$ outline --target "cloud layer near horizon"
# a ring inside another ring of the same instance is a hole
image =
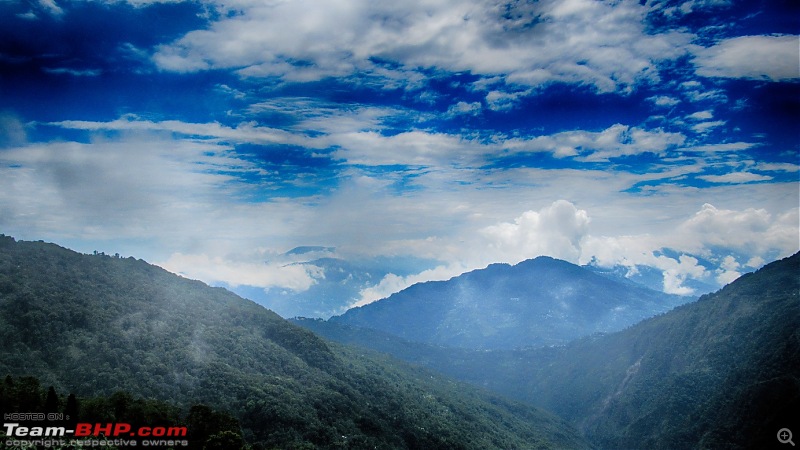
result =
[[[427,0],[400,2],[113,1],[57,1],[44,3],[2,2],[0,112],[0,232],[26,239],[50,239],[85,252],[96,250],[144,257],[178,273],[212,283],[263,289],[266,296],[308,291],[333,276],[321,264],[285,253],[298,245],[336,247],[325,256],[383,264],[385,258],[406,257],[417,262],[401,271],[383,267],[340,306],[364,304],[420,281],[446,278],[496,262],[514,263],[540,255],[636,271],[649,266],[663,274],[662,288],[670,293],[692,294],[692,280],[717,287],[764,263],[800,250],[797,134],[800,88],[797,6],[774,3],[733,7],[728,1],[607,1],[585,0],[522,2]]]

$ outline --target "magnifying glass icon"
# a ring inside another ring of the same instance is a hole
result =
[[[792,431],[787,428],[783,428],[778,431],[777,437],[779,442],[783,444],[789,443],[793,446],[796,446],[795,445],[792,440]]]

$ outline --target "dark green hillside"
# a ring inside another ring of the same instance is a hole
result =
[[[502,368],[488,373],[485,383],[503,392],[517,392],[517,398],[546,407],[579,425],[592,442],[604,448],[773,448],[777,445],[776,434],[781,427],[800,429],[797,412],[800,407],[800,253],[742,277],[718,292],[618,333],[579,341],[561,349],[544,349],[519,354],[517,360],[488,366]]]
[[[573,448],[586,446],[572,429],[553,416],[485,394],[433,374],[332,344],[262,308],[227,291],[182,278],[137,259],[79,254],[54,245],[37,242],[17,242],[3,235],[0,246],[0,374],[37,376],[43,385],[85,397],[110,395],[120,390],[173,403],[187,411],[191,404],[203,403],[236,416],[244,429],[246,441],[264,448]]]
[[[564,346],[512,351],[469,351],[409,342],[390,335],[331,322],[306,319],[295,322],[331,339],[376,349],[516,399],[551,410],[577,425],[594,445],[609,449],[778,448],[776,433],[781,428],[800,429],[797,413],[800,403],[800,253],[768,265],[755,273],[745,275],[720,291],[616,333],[588,337]]]
[[[72,429],[79,423],[119,423],[132,424],[136,427],[181,427],[186,433],[176,432],[172,438],[181,442],[180,447],[189,447],[183,441],[207,445],[191,445],[192,448],[221,449],[233,450],[243,447],[240,424],[235,418],[204,405],[193,405],[183,417],[178,407],[159,400],[136,398],[130,393],[119,391],[111,395],[88,398],[78,398],[74,394],[60,395],[53,387],[45,388],[37,378],[28,376],[15,378],[7,375],[0,384],[0,411],[23,411],[30,413],[62,413],[59,417],[49,418],[45,421],[6,420],[5,422],[21,422],[21,426],[62,426]],[[8,444],[6,439],[0,439],[0,449],[19,449],[22,445]],[[130,443],[120,446],[103,446],[110,450],[131,447]],[[78,437],[88,445],[98,437]],[[54,447],[63,449],[75,449],[65,442]],[[137,439],[138,446],[142,446],[147,437]]]

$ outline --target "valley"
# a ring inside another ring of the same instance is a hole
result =
[[[48,243],[19,241],[5,235],[0,240],[0,372],[16,380],[35,377],[34,391],[51,385],[60,395],[73,394],[84,404],[101,404],[111,398],[128,398],[129,406],[151,398],[158,417],[189,424],[202,408],[210,408],[231,419],[214,433],[194,434],[204,440],[226,437],[248,448],[602,448],[770,448],[777,428],[790,427],[800,400],[800,283],[800,254],[774,262],[715,293],[690,301],[613,280],[561,261],[541,257],[516,266],[494,266],[443,282],[422,284],[334,319],[287,319],[223,289],[179,277],[141,260],[100,255],[85,255]],[[568,305],[558,321],[541,312],[554,310],[554,301]],[[460,323],[476,332],[464,333],[453,326]],[[481,306],[492,309],[492,314],[480,314]],[[30,408],[45,408],[43,399]]]

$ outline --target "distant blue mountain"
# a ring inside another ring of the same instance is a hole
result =
[[[316,279],[316,283],[306,290],[299,292],[286,289],[266,289],[249,286],[223,286],[241,296],[252,300],[272,310],[285,318],[301,316],[308,317],[328,318],[336,314],[341,314],[351,305],[360,299],[362,290],[377,285],[389,272],[404,277],[436,266],[436,262],[419,258],[396,257],[392,258],[382,257],[367,259],[348,260],[336,257],[335,247],[305,246],[295,248],[282,255],[294,264],[310,266],[321,269],[323,276]]]
[[[300,246],[292,249],[285,253],[287,255],[299,255],[316,252],[329,252],[331,253],[335,251],[335,247],[313,246]]]
[[[453,347],[477,349],[507,349],[565,344],[570,341],[590,334],[618,331],[649,317],[662,313],[694,299],[665,294],[634,283],[598,274],[586,268],[548,257],[539,257],[516,265],[496,264],[448,280],[416,284],[389,297],[331,318],[332,322],[382,331],[410,341]]]

